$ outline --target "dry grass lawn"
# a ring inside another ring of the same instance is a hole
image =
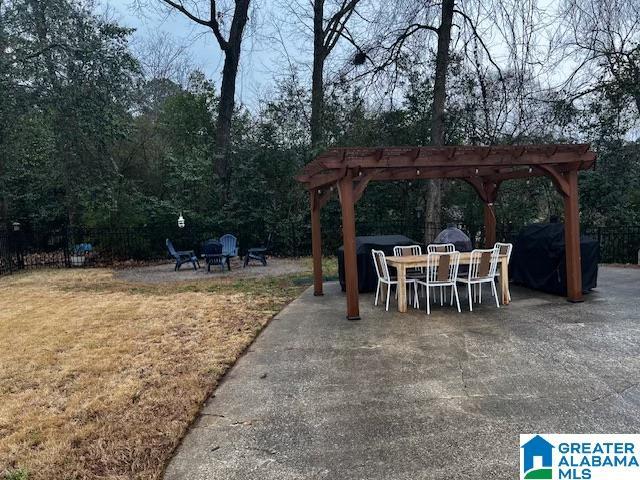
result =
[[[215,279],[166,285],[129,283],[115,278],[113,271],[105,269],[39,271],[0,278],[0,460],[0,477],[35,480],[98,479],[157,479],[174,449],[217,382],[274,314],[299,294],[310,282],[310,274],[260,279]]]

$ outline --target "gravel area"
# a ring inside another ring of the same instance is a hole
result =
[[[226,270],[222,271],[219,266],[212,266],[211,271],[207,272],[206,264],[201,261],[201,268],[197,270],[193,269],[190,264],[184,264],[178,272],[174,271],[175,262],[169,262],[156,265],[129,268],[117,271],[115,277],[125,281],[151,284],[166,283],[181,281],[208,280],[215,278],[255,278],[265,276],[278,276],[301,273],[311,273],[311,260],[307,258],[269,258],[267,266],[263,266],[254,260],[249,266],[243,269],[243,262],[237,258],[231,261],[231,271]]]

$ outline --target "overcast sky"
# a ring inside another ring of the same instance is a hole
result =
[[[210,30],[195,24],[179,14],[168,15],[148,8],[142,16],[133,6],[132,0],[102,0],[102,4],[107,8],[120,25],[136,28],[136,32],[133,36],[134,45],[156,34],[170,36],[177,44],[186,46],[195,66],[205,72],[219,87],[224,58]],[[260,39],[251,29],[253,25],[249,26],[244,40],[239,75],[238,73],[236,95],[238,100],[251,108],[257,107],[258,99],[263,99],[277,77],[288,73],[287,62],[282,52],[286,48],[288,53],[297,60],[303,60],[305,50],[298,48],[299,43],[285,38],[282,43],[271,38],[278,35],[270,25],[272,22],[258,11],[261,32]]]

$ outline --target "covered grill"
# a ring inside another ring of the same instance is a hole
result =
[[[375,291],[377,284],[377,276],[371,252],[373,249],[378,250],[382,250],[388,256],[393,255],[393,246],[401,246],[414,245],[418,243],[403,235],[379,235],[375,236],[360,236],[356,237],[356,253],[358,277],[358,288],[359,292],[371,292]],[[342,290],[345,291],[344,249],[342,245],[338,250],[338,256],[339,278]]]
[[[432,242],[436,244],[441,244],[450,243],[454,245],[457,251],[463,252],[472,251],[472,243],[469,237],[461,230],[454,225],[448,225],[447,228],[440,232]]]
[[[547,224],[535,224],[525,227],[515,240],[510,265],[511,272],[510,277],[514,283],[545,292],[560,295],[567,295],[567,281],[564,225],[560,223],[551,223]],[[580,241],[582,280],[582,292],[587,293],[597,286],[597,279],[599,256],[599,242],[582,234]]]

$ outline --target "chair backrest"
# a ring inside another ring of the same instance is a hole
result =
[[[393,250],[394,256],[405,256],[418,255],[422,255],[422,249],[420,245],[411,245],[409,246],[394,246]]]
[[[230,234],[226,234],[221,236],[219,240],[222,245],[222,253],[226,255],[237,255],[237,238]]]
[[[176,257],[177,255],[177,253],[172,243],[169,239],[166,239],[166,245],[171,256]]]
[[[499,254],[499,249],[495,247],[492,249],[476,249],[471,252],[470,257],[469,272],[469,280],[489,278],[495,277]]]
[[[432,252],[428,253],[427,262],[427,283],[455,283],[457,279],[460,257],[460,253],[456,251],[452,252]]]
[[[222,253],[222,244],[217,240],[213,239],[209,239],[202,243],[202,253],[206,255],[213,255]]]
[[[502,243],[499,242],[495,243],[495,248],[498,248],[499,255],[505,255],[507,259],[507,263],[509,263],[510,258],[513,246],[513,244],[509,243]]]
[[[271,249],[273,241],[273,234],[269,232],[266,243],[264,244],[264,248],[268,250]]]
[[[448,253],[456,251],[455,245],[451,243],[446,243],[444,244],[429,244],[427,247],[427,252],[430,253]]]
[[[390,277],[388,267],[386,260],[386,257],[383,251],[379,250],[372,250],[372,254],[375,268],[377,274],[379,278],[389,281]]]

